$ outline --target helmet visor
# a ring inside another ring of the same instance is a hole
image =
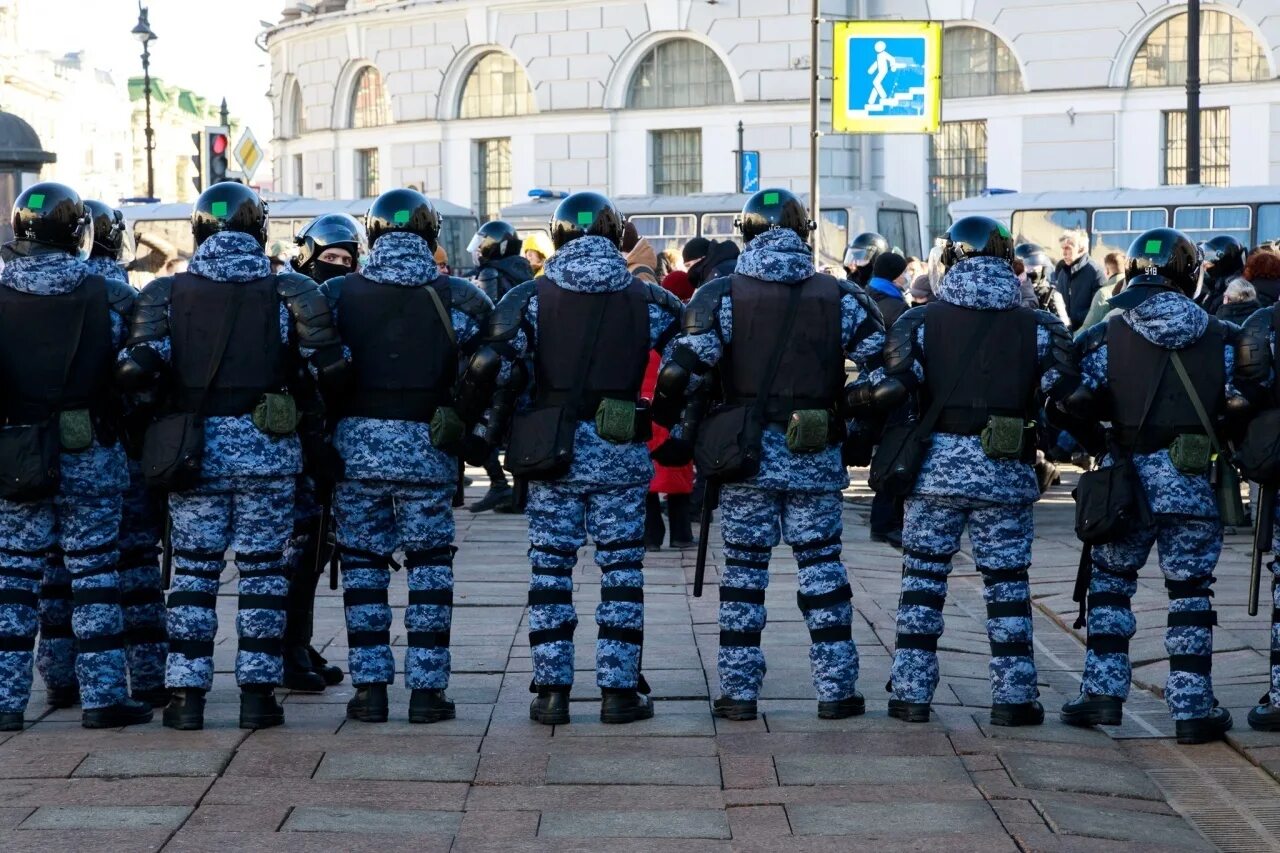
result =
[[[126,266],[133,262],[136,256],[136,250],[132,232],[126,223],[121,222],[117,226],[120,230],[120,248],[118,260],[119,263]]]
[[[870,263],[872,250],[867,248],[850,246],[847,250],[844,259],[844,265],[847,267],[862,267]]]
[[[77,256],[81,261],[86,260],[91,256],[94,242],[94,230],[91,216],[86,214],[81,221],[77,228],[78,239]]]
[[[946,268],[943,262],[943,246],[941,240],[938,240],[930,251],[928,259],[928,273],[931,290],[936,296],[939,292],[942,282],[946,272]]]

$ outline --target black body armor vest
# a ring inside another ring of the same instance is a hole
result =
[[[106,280],[91,274],[73,292],[56,295],[35,295],[0,286],[0,375],[3,421],[8,424],[30,424],[43,422],[61,410],[90,409],[99,414],[108,396],[114,355]],[[77,319],[83,310],[83,326]]]
[[[343,278],[337,316],[340,338],[350,348],[355,376],[355,390],[340,406],[343,416],[429,422],[440,405],[447,405],[457,372],[458,353],[427,290],[433,283],[413,288],[377,283],[357,273]],[[436,289],[447,311],[449,307],[449,292]]]
[[[1117,316],[1109,319],[1106,334],[1108,353],[1108,387],[1113,400],[1113,433],[1120,446],[1141,453],[1155,452],[1169,447],[1180,434],[1205,434],[1204,428],[1174,367],[1165,357],[1166,350],[1148,341]],[[1219,321],[1211,317],[1205,334],[1194,344],[1177,352],[1200,399],[1211,419],[1221,412],[1225,403],[1224,331]],[[1164,365],[1145,423],[1141,417],[1162,361]]]
[[[591,357],[578,414],[579,419],[593,419],[600,402],[604,398],[636,402],[642,385],[651,346],[646,285],[636,279],[624,290],[605,293],[580,293],[563,289],[544,277],[538,279],[538,344],[536,358],[537,404],[541,406],[558,405],[566,402],[582,365],[580,361],[594,301],[605,300],[600,333]]]
[[[775,283],[735,274],[730,285],[734,332],[722,360],[721,374],[727,402],[751,406],[763,389],[767,395],[765,410],[766,423],[785,424],[793,411],[808,409],[834,409],[846,378],[841,330],[841,290],[836,278],[818,273],[801,283]],[[771,388],[761,389],[786,314],[790,290],[801,287],[800,301],[793,327]]]
[[[1037,365],[1037,324],[1034,310],[1021,307],[995,312],[971,309],[945,302],[933,302],[925,310],[924,336],[925,390],[921,406],[926,407],[939,395],[945,395],[954,384],[955,390],[948,397],[935,427],[936,432],[964,435],[979,435],[986,426],[990,416],[1032,418],[1036,411]],[[985,322],[991,317],[992,324],[971,361],[960,363],[975,327]]]
[[[249,282],[218,282],[185,272],[174,277],[171,289],[170,331],[172,351],[171,357],[176,379],[174,403],[176,411],[195,412],[220,341],[226,318],[227,288],[235,288],[239,297],[229,338],[200,413],[210,416],[237,416],[251,413],[265,393],[281,391],[287,384],[288,349],[281,339],[279,296],[274,275]]]

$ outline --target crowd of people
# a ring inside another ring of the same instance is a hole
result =
[[[326,214],[304,228],[290,254],[267,248],[267,205],[238,182],[210,186],[193,205],[194,255],[136,292],[123,276],[129,238],[122,213],[55,183],[36,183],[16,200],[0,285],[0,731],[22,728],[37,667],[53,707],[80,705],[88,728],[144,724],[160,706],[168,728],[200,729],[213,676],[217,594],[229,552],[238,575],[235,668],[242,728],[283,724],[276,688],[320,692],[346,677],[311,645],[317,579],[340,568],[354,721],[386,722],[395,675],[389,590],[393,568],[406,574],[404,676],[413,724],[448,720],[455,510],[465,463],[484,467],[490,488],[469,510],[525,513],[530,536],[531,721],[569,723],[577,621],[573,578],[579,550],[591,539],[602,576],[595,650],[601,721],[624,724],[654,715],[642,669],[645,552],[695,546],[694,516],[719,509],[723,539],[715,716],[753,720],[767,667],[761,646],[771,551],[783,540],[794,550],[819,718],[864,714],[850,585],[841,554],[848,468],[870,466],[872,536],[904,552],[888,714],[909,723],[930,719],[950,562],[967,527],[987,600],[993,726],[1041,725],[1031,620],[1032,506],[1057,476],[1055,458],[1088,459],[1077,493],[1077,532],[1084,543],[1078,594],[1088,635],[1082,692],[1059,712],[1067,725],[1118,724],[1129,691],[1135,577],[1155,545],[1170,594],[1167,699],[1182,743],[1219,739],[1232,723],[1212,694],[1213,571],[1222,545],[1226,444],[1267,489],[1280,478],[1272,421],[1280,406],[1274,371],[1280,256],[1220,236],[1198,246],[1174,229],[1153,229],[1097,266],[1082,231],[1062,235],[1059,261],[983,216],[957,220],[926,261],[906,257],[873,232],[854,238],[839,269],[816,270],[811,243],[815,226],[797,196],[778,188],[752,194],[738,220],[740,240],[690,239],[678,253],[656,250],[604,195],[579,191],[560,201],[545,233],[521,235],[505,221],[485,222],[469,244],[471,280],[453,277],[438,242],[440,217],[420,192],[398,188],[376,198],[363,221]],[[1280,666],[1249,721],[1256,729],[1280,731]]]

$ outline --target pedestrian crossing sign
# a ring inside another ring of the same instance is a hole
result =
[[[835,23],[833,43],[832,129],[838,133],[932,133],[938,130],[940,120],[942,29],[941,23],[917,21],[843,21]]]

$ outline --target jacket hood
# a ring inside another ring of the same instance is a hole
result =
[[[75,256],[63,253],[49,253],[31,256],[11,256],[6,258],[4,266],[0,273],[0,284],[13,290],[36,295],[55,295],[69,293],[75,290],[90,272],[86,263]]]
[[[544,275],[558,286],[573,292],[594,293],[619,291],[628,287],[633,279],[623,256],[616,246],[606,238],[598,236],[585,236],[571,241],[560,248],[544,264]]]
[[[1021,305],[1021,282],[1007,262],[998,258],[984,257],[965,258],[955,264],[944,276],[937,296],[943,301],[966,308],[981,310],[1005,310]]]
[[[797,283],[807,280],[815,274],[812,249],[802,241],[796,233],[788,229],[774,228],[757,235],[739,256],[735,272],[765,281],[781,283]],[[704,264],[711,263],[710,253]]]
[[[89,272],[107,279],[113,279],[127,282],[127,274],[123,266],[114,260],[103,257],[91,257],[85,262]]]
[[[1205,311],[1184,295],[1169,291],[1155,292],[1137,306],[1122,312],[1123,319],[1136,332],[1151,343],[1166,349],[1182,349],[1193,344],[1201,338],[1208,326],[1209,316]]]
[[[706,256],[688,270],[689,280],[694,289],[722,275],[728,275],[735,271],[736,264],[741,252],[737,244],[729,240],[711,242]]]
[[[634,270],[638,265],[647,267],[656,274],[658,262],[656,250],[645,237],[641,237],[632,251],[626,254],[625,259],[629,269]]]
[[[434,281],[439,275],[439,269],[435,261],[433,252],[425,240],[417,235],[406,232],[391,232],[380,236],[371,250],[369,260],[362,272],[365,277],[377,283],[408,287],[418,287]]]
[[[271,275],[271,266],[262,246],[250,235],[238,232],[220,232],[210,236],[197,248],[190,261],[188,269],[191,273],[210,280],[228,282],[245,282],[258,280]]]

